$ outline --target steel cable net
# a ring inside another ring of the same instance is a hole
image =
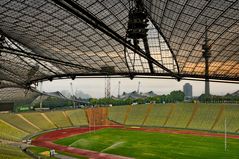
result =
[[[43,0],[39,1],[31,0],[24,1],[14,0],[5,0],[0,2],[0,35],[5,38],[1,46],[0,65],[0,80],[9,81],[18,85],[26,85],[34,81],[64,76],[71,77],[75,75],[128,75],[130,71],[136,75],[147,75],[152,76],[159,75],[171,75],[169,72],[153,64],[155,72],[151,73],[148,64],[148,60],[132,51],[114,38],[104,33],[72,12],[56,3],[56,0]],[[149,16],[148,36],[149,46],[151,57],[174,73],[179,73],[183,77],[193,77],[204,78],[204,60],[202,57],[202,48],[206,24],[208,27],[208,34],[211,51],[209,74],[209,78],[229,80],[238,80],[239,68],[239,58],[238,54],[239,34],[239,1],[216,0],[208,1],[185,0],[179,1],[173,0],[169,1],[165,0],[143,0],[143,4]],[[62,0],[61,2],[72,2],[85,11],[99,20],[100,24],[104,24],[116,33],[122,38],[126,38],[127,27],[130,4],[128,0],[90,0],[66,1]]]
[[[0,89],[7,88],[11,88],[18,87],[18,85],[12,82],[4,80],[0,78]]]
[[[21,103],[31,103],[34,99],[40,95],[40,93],[34,91],[21,88],[2,88],[0,92],[0,103],[8,102]]]
[[[196,76],[204,75],[205,64],[202,55],[202,45],[204,44],[205,26],[208,28],[209,45],[211,46],[211,56],[209,60],[209,76],[219,79],[221,78],[238,80],[239,70],[239,22],[239,1],[235,0],[200,0],[202,1],[194,0],[185,0],[181,1],[173,0],[162,0],[156,1],[148,0],[144,0],[145,7],[148,11],[150,15],[165,37],[173,51],[176,55],[180,69],[180,72],[186,76]]]

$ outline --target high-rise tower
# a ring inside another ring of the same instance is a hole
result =
[[[188,83],[186,83],[183,87],[183,91],[185,96],[184,99],[185,100],[191,100],[192,98],[192,85]]]

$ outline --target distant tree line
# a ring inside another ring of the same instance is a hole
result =
[[[90,105],[111,105],[109,104],[116,105],[128,105],[133,103],[142,104],[153,102],[158,103],[169,103],[182,102],[184,99],[184,94],[182,91],[178,90],[179,91],[173,91],[169,94],[165,95],[160,95],[153,97],[139,98],[135,99],[131,98],[124,99],[112,98],[98,98],[100,99],[94,98],[92,98],[88,101],[90,101]]]
[[[47,99],[42,102],[42,106],[48,108],[53,109],[59,107],[68,107],[73,105],[73,102],[69,100],[59,98],[55,97],[48,97]],[[36,107],[36,108],[40,106],[40,103],[36,103],[32,106],[35,107]]]
[[[200,102],[207,103],[238,103],[239,101],[239,96],[232,95],[230,94],[226,94],[225,96],[211,95],[210,94],[207,98],[205,94],[203,94],[199,96],[198,99]]]
[[[95,105],[99,106],[120,105],[127,105],[135,103],[139,104],[154,103],[170,103],[183,102],[184,100],[184,94],[182,91],[178,90],[177,91],[173,91],[168,94],[164,95],[160,95],[153,97],[140,98],[136,99],[130,98],[125,99],[111,98],[98,98],[100,99],[94,98],[90,98],[88,102],[89,102],[89,106]],[[193,98],[192,102],[197,101],[204,103],[239,103],[239,96],[237,95],[228,94],[224,96],[212,95],[211,95],[207,97],[203,94],[196,98]],[[65,99],[61,99],[56,97],[49,97],[45,100],[43,100],[42,105],[44,107],[52,109],[67,107],[71,107],[73,106],[73,102],[69,100]],[[39,102],[32,105],[30,101],[22,103],[15,103],[14,109],[16,109],[13,111],[24,111],[27,107],[30,109],[34,108],[38,108],[41,104]],[[75,103],[77,107],[81,107],[80,103]]]

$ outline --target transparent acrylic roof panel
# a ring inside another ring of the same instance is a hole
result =
[[[134,56],[132,51],[125,57],[123,45],[95,28],[70,12],[54,3],[54,1],[46,0],[37,1],[33,0],[22,1],[16,0],[5,0],[0,2],[0,29],[9,38],[19,44],[22,50],[62,61],[73,65],[60,64],[42,60],[36,60],[29,57],[20,57],[15,55],[2,53],[2,58],[6,61],[1,61],[1,71],[7,79],[12,78],[16,78],[21,83],[30,80],[36,80],[55,76],[59,76],[73,74],[85,74],[100,73],[101,68],[107,66],[113,66],[116,74],[126,74],[133,71],[136,75],[142,73],[148,75],[154,75],[149,71],[148,61],[138,55]],[[177,73],[176,60],[179,67],[179,72],[182,76],[197,77],[204,77],[204,60],[202,57],[202,45],[204,42],[205,28],[208,27],[209,44],[211,45],[211,54],[209,71],[210,77],[218,79],[224,77],[229,79],[238,80],[239,43],[238,39],[239,31],[239,1],[233,0],[214,0],[208,1],[188,0],[143,0],[144,5],[154,26],[150,26],[149,37],[148,35],[150,50],[153,58],[165,66],[173,72]],[[102,1],[94,0],[75,0],[75,2],[97,18],[122,37],[126,36],[129,7],[129,0],[106,0]],[[36,64],[40,68],[30,79],[28,74]],[[168,73],[154,65],[155,75],[167,74]],[[172,58],[175,54],[176,61]],[[12,43],[8,41],[10,47]],[[135,57],[135,61],[131,60]],[[83,67],[75,67],[79,65]]]
[[[225,1],[227,0],[214,0],[210,1],[202,0],[201,1],[195,0],[188,0],[190,1],[182,0],[144,0],[145,6],[150,15],[162,32],[177,57],[181,73],[203,75],[204,61],[202,57],[202,44],[204,43],[205,27],[206,25],[208,29],[209,44],[211,45],[211,54],[212,56],[209,61],[210,63],[209,74],[216,77],[220,75],[224,76],[233,77],[238,79],[239,70],[232,72],[231,69],[238,67],[239,55],[238,57],[239,47],[239,1],[235,0]],[[221,68],[225,71],[220,71]],[[223,69],[224,66],[228,68]]]
[[[40,94],[31,90],[27,90],[22,88],[3,88],[1,89],[0,90],[0,102],[4,102],[8,101],[6,102],[22,101],[31,100],[35,98]]]
[[[103,61],[104,63],[109,62],[111,66],[114,66],[116,71],[119,72],[125,71],[126,67],[122,53],[123,47],[116,42],[79,19],[65,11],[61,8],[52,2],[46,1],[26,1],[24,2],[10,1],[1,5],[5,10],[0,14],[5,15],[1,19],[1,30],[7,34],[10,37],[21,43],[29,48],[34,52],[38,54],[41,54],[74,63],[80,63],[87,67],[91,67],[93,64],[96,68],[100,69],[102,66],[99,61]],[[121,57],[116,60],[111,59],[115,57]]]

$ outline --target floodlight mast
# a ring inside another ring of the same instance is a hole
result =
[[[75,108],[75,102],[74,99],[75,101],[75,96],[73,92],[73,86],[72,82],[70,83],[71,89],[72,98],[73,104],[73,108]]]
[[[105,98],[111,98],[111,84],[110,77],[108,76],[106,76],[105,81]]]
[[[137,92],[139,95],[140,91],[140,88],[141,82],[139,80],[138,85]]]
[[[119,80],[118,85],[118,98],[120,98],[120,88],[121,82]]]
[[[40,108],[42,108],[43,99],[42,98],[42,94],[43,96],[42,91],[42,87],[43,83],[41,81],[40,83],[40,93],[41,91],[40,100]]]

